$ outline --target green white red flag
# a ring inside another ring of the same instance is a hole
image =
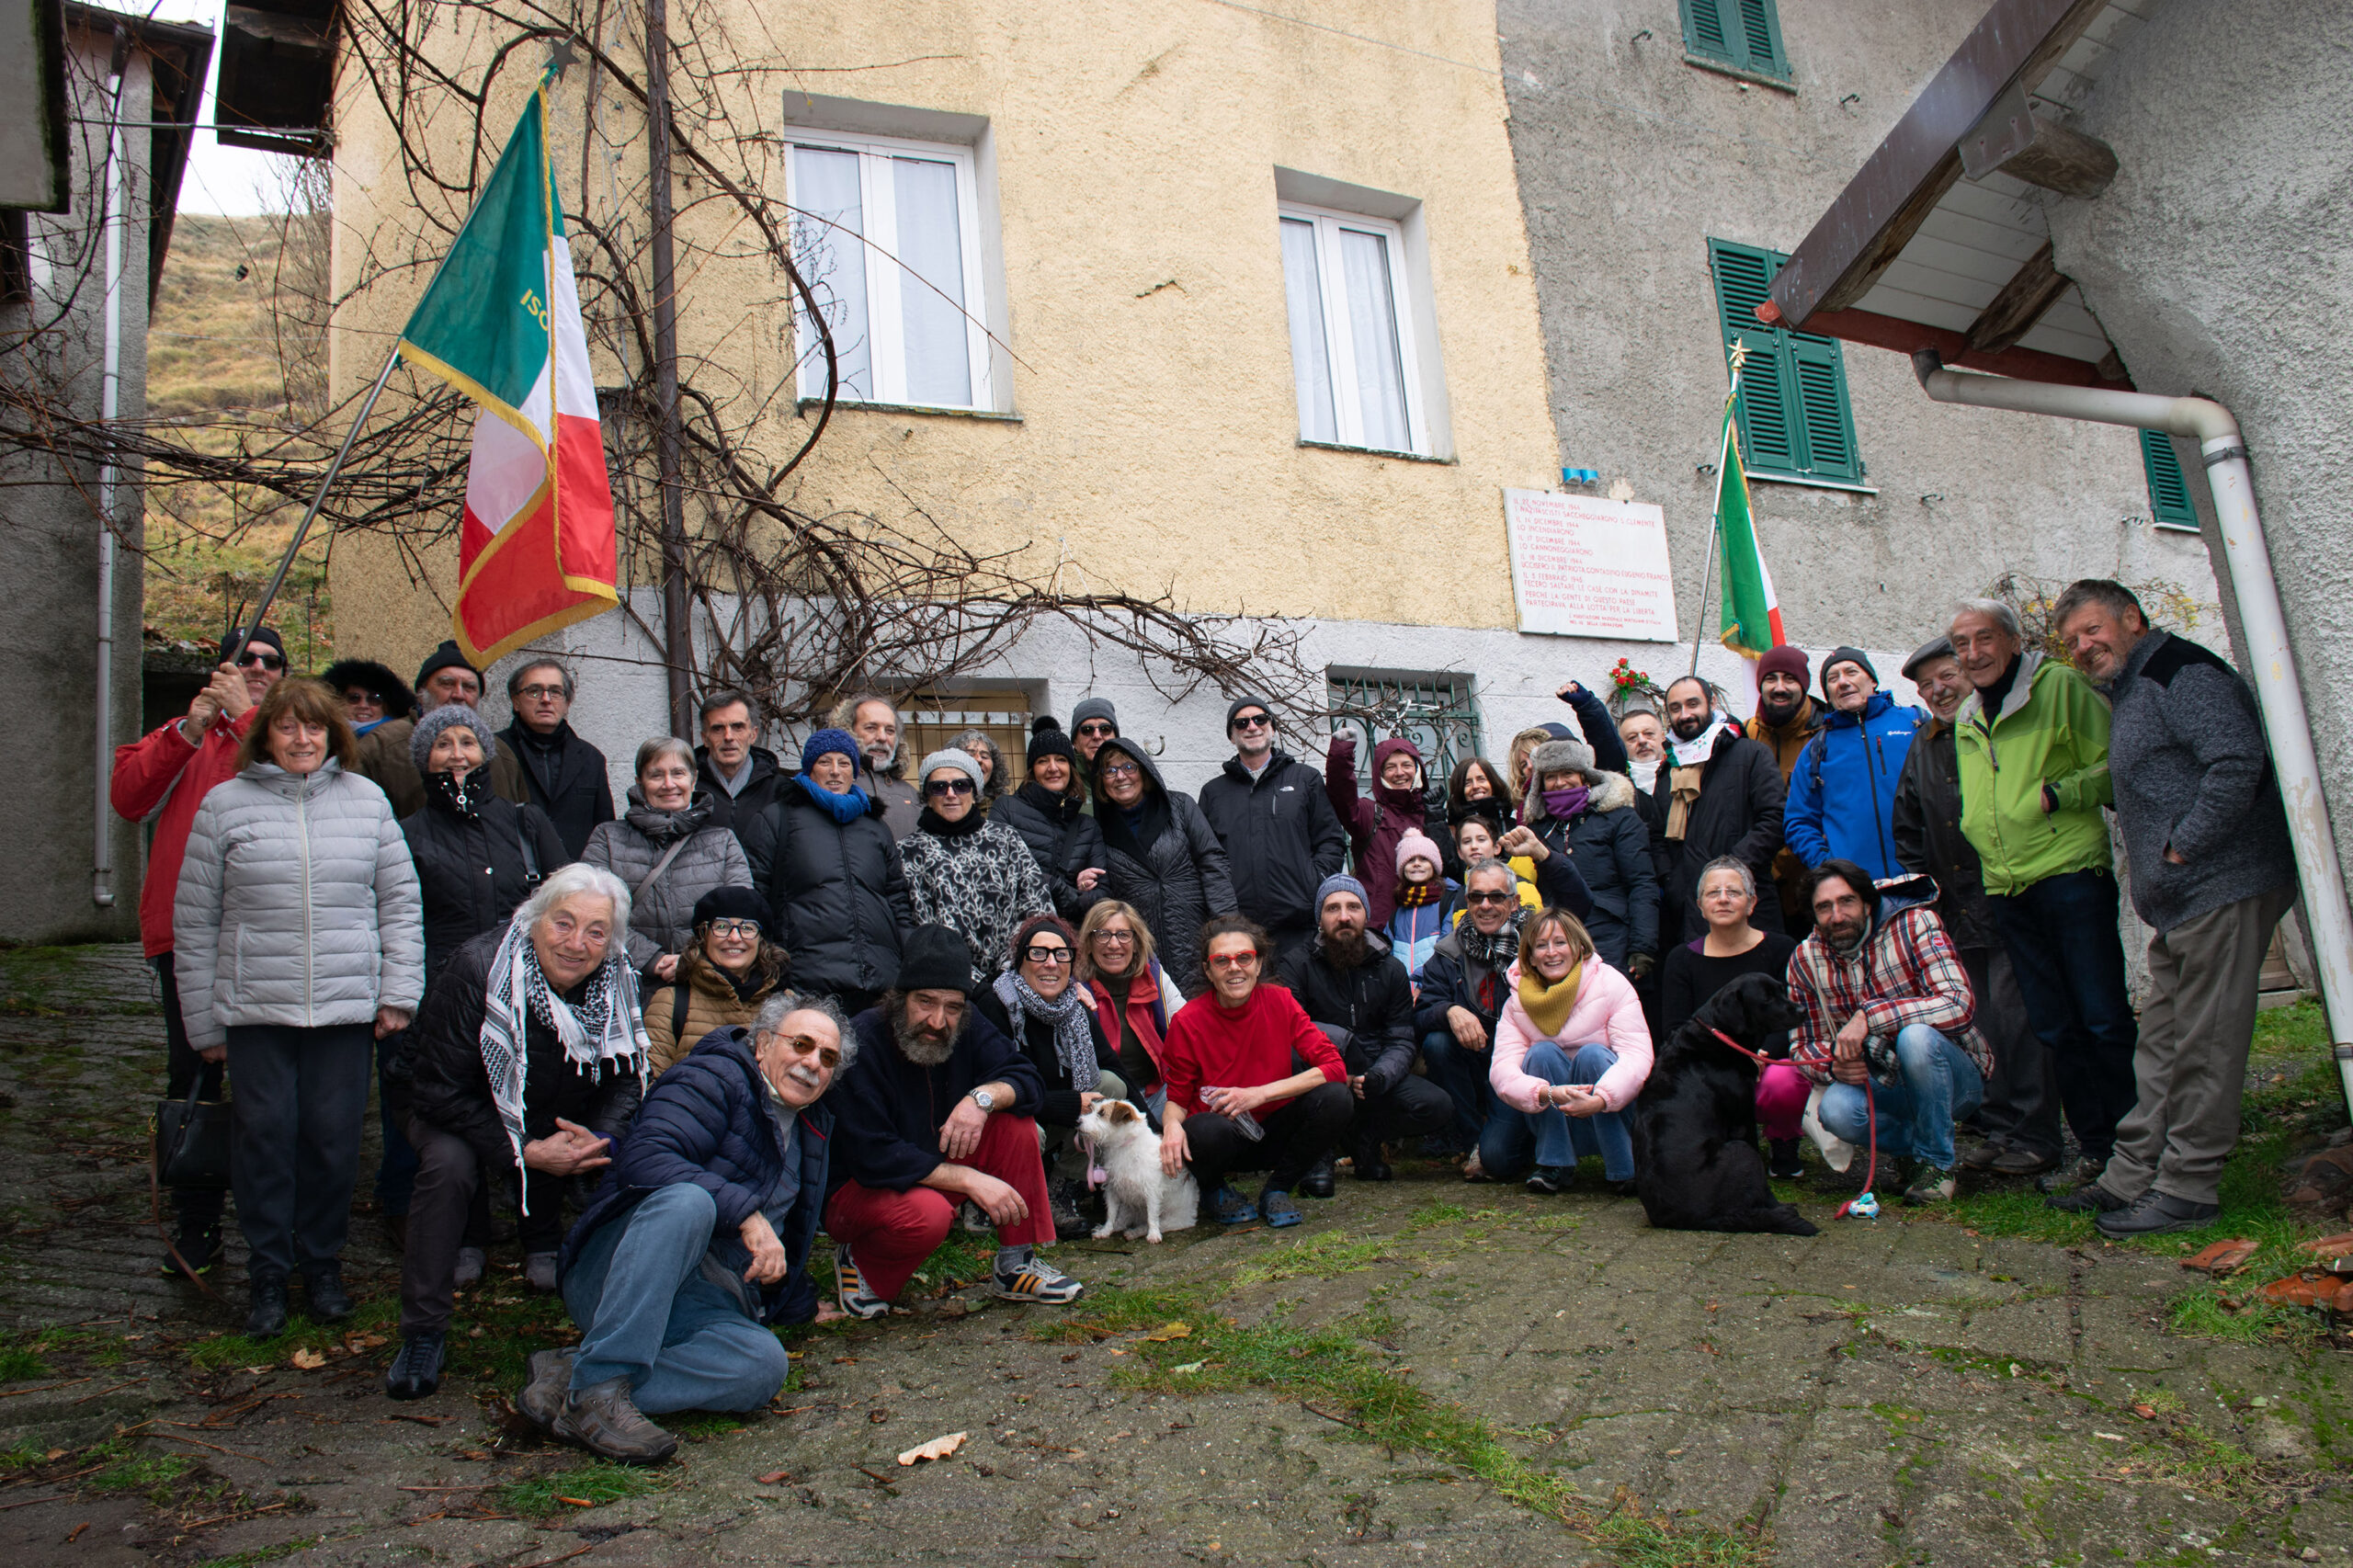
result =
[[[1725,405],[1716,502],[1716,526],[1722,565],[1722,641],[1725,646],[1753,659],[1787,641],[1774,585],[1756,540],[1734,413],[1739,372],[1746,352],[1744,345],[1735,343],[1733,358],[1733,391]]]
[[[454,640],[477,666],[537,638],[618,604],[615,517],[574,271],[546,135],[545,82],[532,95],[482,194],[402,334],[399,352],[410,365],[447,380],[478,403],[460,534],[460,583],[452,619]]]

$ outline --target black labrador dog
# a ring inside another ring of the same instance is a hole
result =
[[[1793,1207],[1774,1199],[1756,1143],[1755,1092],[1760,1067],[1722,1042],[1711,1030],[1719,1029],[1752,1051],[1801,1021],[1783,983],[1767,975],[1750,974],[1726,984],[1662,1046],[1634,1108],[1631,1128],[1639,1196],[1654,1228],[1813,1235],[1819,1231]]]

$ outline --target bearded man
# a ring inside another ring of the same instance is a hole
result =
[[[1080,1296],[1083,1285],[1036,1256],[1035,1247],[1056,1240],[1035,1119],[1045,1092],[1041,1077],[1019,1048],[969,1004],[970,950],[963,937],[942,925],[917,926],[904,943],[897,985],[851,1022],[858,1049],[834,1095],[839,1106],[824,1229],[835,1242],[836,1300],[842,1312],[863,1319],[880,1316],[949,1232],[960,1199],[973,1202],[995,1227],[999,1245],[990,1282],[995,1294],[1008,1301],[1065,1303]]]
[[[1802,751],[1824,725],[1829,710],[1810,697],[1811,663],[1802,650],[1784,643],[1764,653],[1756,665],[1758,708],[1744,728],[1746,735],[1771,749],[1785,787]],[[1771,875],[1788,931],[1803,932],[1811,926],[1811,912],[1805,908],[1806,863],[1786,846],[1775,855]]]
[[[1659,949],[1704,935],[1706,926],[1695,902],[1700,872],[1710,861],[1728,855],[1746,864],[1760,886],[1771,881],[1773,858],[1783,845],[1784,781],[1770,749],[1743,735],[1737,722],[1716,707],[1713,688],[1695,676],[1672,681],[1665,691],[1670,742],[1653,791],[1656,809],[1654,849],[1662,869]],[[1779,901],[1765,900],[1751,917],[1754,924],[1766,930],[1781,929]]]

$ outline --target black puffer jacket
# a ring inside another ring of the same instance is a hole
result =
[[[494,796],[483,801],[478,817],[461,817],[428,782],[426,806],[400,824],[417,873],[422,897],[427,987],[460,946],[482,933],[502,927],[536,884],[527,869],[525,837],[537,859],[537,876],[542,878],[571,859],[550,820],[534,805],[517,805]]]
[[[790,777],[781,770],[777,754],[759,746],[749,748],[751,773],[740,792],[731,795],[710,762],[707,744],[695,747],[698,773],[696,789],[710,801],[709,825],[731,829],[745,850],[756,888],[766,886],[768,859],[773,847],[767,830],[767,810]]]
[[[1701,788],[1680,842],[1665,838],[1665,824],[1670,819],[1673,796],[1671,762],[1662,762],[1653,791],[1657,819],[1654,840],[1665,880],[1661,892],[1660,942],[1688,941],[1705,933],[1695,901],[1699,873],[1709,861],[1728,854],[1749,866],[1760,889],[1772,885],[1771,864],[1783,841],[1782,818],[1785,786],[1772,750],[1729,727],[1718,735],[1701,772]],[[1782,924],[1779,900],[1760,897],[1752,920],[1761,929],[1779,930]]]
[[[867,814],[842,824],[810,798],[803,776],[794,776],[772,801],[765,820],[771,849],[765,892],[779,928],[779,940],[791,957],[794,988],[814,994],[885,990],[897,982],[902,941],[914,924],[911,902],[895,843],[884,822],[885,802],[870,799]]]
[[[387,1077],[409,1079],[411,1113],[429,1125],[461,1138],[472,1147],[485,1172],[516,1171],[517,1159],[495,1108],[480,1051],[489,971],[506,928],[503,925],[472,938],[456,951],[430,988],[415,1028],[405,1033],[410,1051],[397,1065],[388,1061]],[[636,1070],[608,1068],[594,1081],[572,1069],[552,1029],[533,1017],[528,1026],[524,1123],[526,1141],[553,1135],[557,1116],[617,1139],[628,1130],[641,1101],[642,1085]],[[584,1201],[596,1178],[592,1176],[578,1182]]]
[[[1189,1001],[1206,990],[1200,927],[1212,915],[1234,913],[1237,905],[1226,851],[1194,800],[1167,790],[1153,760],[1141,747],[1116,736],[1105,742],[1097,757],[1095,820],[1104,837],[1107,875],[1098,887],[1107,896],[1135,906],[1153,936],[1161,965]],[[1101,764],[1115,750],[1138,763],[1146,785],[1138,824],[1131,828],[1124,810],[1101,792]],[[1323,800],[1319,782],[1315,799]]]
[[[1532,792],[1525,805],[1528,824],[1560,858],[1564,846],[1589,895],[1590,908],[1578,915],[1587,926],[1601,959],[1622,971],[1631,957],[1659,955],[1659,898],[1649,830],[1636,804],[1636,790],[1624,774],[1599,772],[1589,776],[1589,807],[1568,824],[1548,815],[1541,792]],[[1549,859],[1539,866],[1540,890],[1543,888],[1543,871],[1553,864]]]
[[[1984,888],[1981,858],[1960,827],[1961,804],[1954,730],[1949,722],[1930,719],[1917,730],[1900,778],[1893,808],[1893,836],[1901,866],[1906,870],[1931,878],[1938,892],[1933,905],[1957,949],[1989,949],[2002,945]]]
[[[1380,934],[1368,932],[1369,960],[1354,969],[1338,969],[1324,958],[1324,939],[1321,932],[1309,943],[1290,949],[1280,961],[1277,977],[1291,993],[1313,1022],[1348,1030],[1348,1040],[1341,1053],[1350,1075],[1364,1075],[1367,1099],[1381,1096],[1411,1074],[1418,1049],[1412,987],[1404,966]]]
[[[1029,847],[1046,878],[1057,912],[1074,922],[1105,896],[1099,882],[1093,891],[1080,892],[1075,880],[1082,870],[1106,868],[1103,837],[1094,817],[1085,812],[1086,796],[1075,788],[1058,796],[1033,782],[998,799],[990,808],[990,819],[1015,829]]]
[[[1255,783],[1237,757],[1228,758],[1222,774],[1205,784],[1199,793],[1199,807],[1225,849],[1232,869],[1234,894],[1241,911],[1273,933],[1297,933],[1314,926],[1314,892],[1324,879],[1343,869],[1348,846],[1347,833],[1327,798],[1322,775],[1278,748]]]

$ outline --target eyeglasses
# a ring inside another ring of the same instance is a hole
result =
[[[1231,729],[1243,730],[1264,727],[1271,728],[1274,722],[1270,715],[1261,712],[1240,715],[1232,721]]]
[[[795,1055],[805,1056],[814,1054],[821,1066],[830,1072],[838,1066],[841,1054],[838,1047],[826,1044],[806,1035],[770,1036],[780,1040],[789,1051]]]
[[[973,793],[975,787],[970,778],[964,776],[950,778],[928,780],[924,788],[927,796],[964,795]]]
[[[1219,969],[1242,969],[1255,967],[1259,961],[1258,954],[1255,951],[1237,954],[1216,954],[1209,956],[1207,960],[1209,966]]]
[[[256,667],[270,672],[282,671],[286,666],[286,661],[283,656],[249,648],[239,655],[234,664],[241,667]]]
[[[1042,965],[1059,965],[1072,962],[1075,956],[1068,947],[1034,945],[1024,949],[1022,956],[1027,962]]]
[[[1141,777],[1141,770],[1139,766],[1131,762],[1121,762],[1108,765],[1101,769],[1101,776],[1106,779]]]
[[[756,921],[743,919],[716,919],[708,923],[707,929],[710,935],[725,938],[756,938],[761,933],[761,926]]]
[[[1101,930],[1092,934],[1090,940],[1096,943],[1108,946],[1117,946],[1132,945],[1136,939],[1133,932],[1123,930]]]
[[[1469,892],[1463,895],[1466,903],[1472,904],[1506,904],[1516,901],[1517,895],[1514,892]]]
[[[1090,722],[1078,726],[1075,733],[1079,737],[1093,738],[1113,737],[1118,733],[1112,725],[1099,722]]]
[[[521,687],[514,694],[518,699],[533,700],[549,700],[562,699],[566,695],[561,685],[534,685]]]

